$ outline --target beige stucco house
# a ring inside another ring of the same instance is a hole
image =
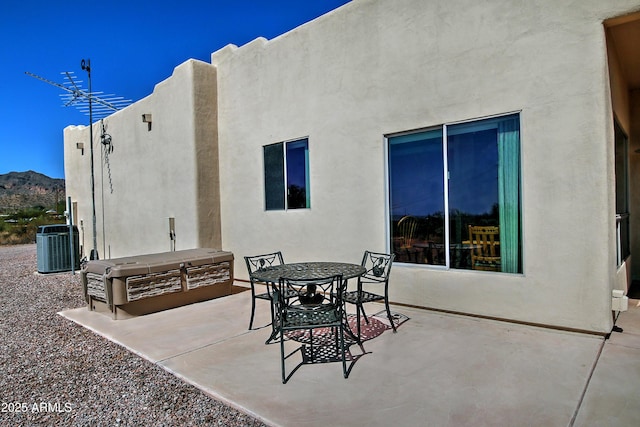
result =
[[[76,143],[89,140],[88,126],[65,128],[65,176],[85,254],[90,252],[95,227],[99,257],[105,258],[198,247],[219,247],[235,253],[237,278],[247,279],[242,256],[282,250],[286,261],[325,260],[359,262],[365,249],[396,253],[389,296],[397,303],[603,334],[612,330],[612,290],[627,291],[632,279],[640,279],[640,217],[635,209],[640,205],[640,76],[640,0],[560,2],[553,0],[515,2],[508,0],[354,0],[344,6],[272,40],[258,39],[242,47],[228,46],[212,54],[211,63],[192,60],[182,64],[147,97],[107,118],[94,126],[95,196],[96,224],[93,228],[89,150]],[[495,230],[494,258],[487,261],[470,256],[479,245],[468,226]],[[102,149],[102,133],[109,133],[114,150]]]

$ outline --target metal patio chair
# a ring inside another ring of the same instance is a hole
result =
[[[396,254],[388,254],[365,251],[362,262],[362,266],[366,268],[366,272],[358,278],[357,290],[344,292],[344,302],[356,305],[357,317],[357,337],[359,341],[361,337],[360,315],[362,314],[367,324],[369,323],[363,305],[367,303],[378,301],[384,301],[387,316],[395,334],[396,328],[390,311],[388,294],[389,278],[391,267]],[[383,293],[374,293],[363,289],[363,285],[371,285],[374,284],[384,286]]]
[[[265,283],[258,280],[253,276],[255,272],[272,266],[284,264],[282,253],[279,251],[274,253],[252,256],[244,256],[250,279],[252,303],[251,314],[249,326],[249,330],[253,329],[253,324],[255,313],[255,307],[256,299],[265,300],[270,301],[271,319],[273,325],[273,308],[271,303],[272,299],[270,286],[276,285],[274,284]],[[260,283],[266,285],[266,292],[256,293],[256,283]]]
[[[298,368],[305,364],[318,363],[331,360],[331,356],[339,355],[342,363],[344,379],[348,377],[348,372],[346,364],[344,329],[344,304],[342,297],[347,285],[340,274],[318,279],[294,279],[282,278],[274,292],[273,298],[274,304],[274,321],[280,337],[282,380],[284,385]],[[286,340],[295,339],[291,333],[297,331],[309,332],[301,342],[305,343],[289,354],[285,356],[285,334],[289,335]],[[285,361],[298,351],[302,353],[302,361],[287,376]],[[325,329],[318,332],[314,343],[314,330]]]

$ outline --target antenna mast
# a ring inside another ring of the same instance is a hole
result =
[[[93,247],[90,256],[91,260],[98,259],[97,244],[97,236],[96,213],[94,167],[93,130],[93,122],[94,114],[100,119],[129,105],[132,101],[112,95],[102,95],[102,91],[97,93],[92,92],[91,79],[91,68],[90,59],[81,59],[81,69],[87,72],[89,89],[85,91],[78,84],[83,81],[73,79],[73,72],[64,72],[67,79],[66,85],[57,83],[29,72],[24,73],[66,91],[61,96],[65,102],[64,106],[75,105],[79,111],[89,115],[90,147],[91,181],[92,209]],[[97,105],[94,113],[94,103]]]

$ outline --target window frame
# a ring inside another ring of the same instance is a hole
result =
[[[302,137],[274,143],[263,145],[262,150],[263,172],[262,176],[263,180],[263,209],[268,212],[271,211],[283,211],[305,209],[311,209],[310,193],[309,152],[309,137]],[[305,186],[304,188],[305,196],[305,207],[290,207],[290,183],[288,171],[289,161],[288,157],[290,146],[302,144],[304,144],[304,162],[303,166]],[[283,207],[270,207],[269,194],[268,188],[269,182],[267,174],[268,163],[266,153],[267,148],[281,146],[280,154],[282,157],[282,163],[277,165],[283,167],[281,172],[283,181],[281,185],[276,185],[276,189],[282,186]]]
[[[442,161],[444,189],[444,246],[449,249],[451,236],[450,223],[449,186],[448,177],[449,173],[448,144],[448,128],[456,125],[479,122],[486,120],[505,118],[509,116],[517,116],[519,129],[518,142],[518,157],[519,167],[518,174],[519,190],[518,195],[519,237],[519,262],[520,266],[518,272],[506,272],[500,271],[492,273],[505,274],[524,275],[524,226],[523,189],[522,185],[523,179],[522,134],[521,119],[522,109],[499,114],[443,123],[438,125],[384,134],[383,134],[385,166],[385,217],[386,245],[388,252],[392,253],[394,249],[392,242],[393,232],[393,225],[391,199],[390,140],[393,138],[439,130],[442,134],[442,142],[443,156]],[[395,261],[401,266],[407,266],[413,268],[421,268],[465,272],[476,272],[487,273],[479,270],[457,268],[451,265],[451,257],[450,250],[445,250],[445,265]]]

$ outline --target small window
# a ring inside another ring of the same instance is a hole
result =
[[[277,210],[310,208],[309,176],[308,169],[309,158],[308,139],[302,139],[263,146],[264,160],[265,196],[265,210]]]

